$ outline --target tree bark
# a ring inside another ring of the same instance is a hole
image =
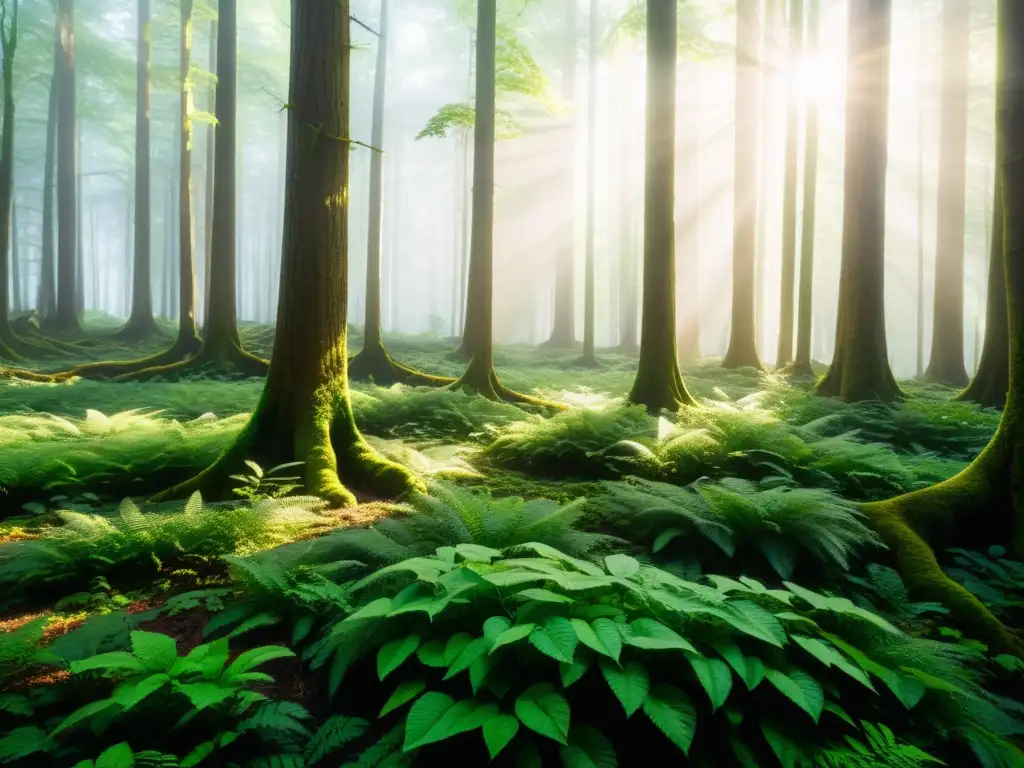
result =
[[[812,356],[813,306],[813,279],[815,240],[820,111],[818,97],[812,97],[807,104],[803,191],[804,201],[801,240],[801,257],[799,275],[799,301],[796,356],[791,371],[799,375],[813,375]],[[817,57],[819,41],[819,0],[808,0],[807,37],[807,53],[812,57]]]
[[[783,244],[781,269],[780,320],[775,368],[783,368],[792,362],[793,350],[795,269],[796,265],[798,171],[800,107],[800,90],[797,78],[802,59],[803,35],[803,0],[790,0],[788,63],[789,67],[787,125],[783,206]]]
[[[598,49],[598,17],[597,0],[590,0],[589,13],[588,79],[587,178],[584,289],[584,332],[582,354],[575,364],[593,368],[599,364],[596,357],[595,278],[595,258],[597,143],[597,124],[598,90],[597,85],[599,56]],[[570,220],[570,230],[574,229]]]
[[[984,407],[999,408],[1004,407],[1009,386],[1009,334],[1003,247],[1004,218],[1000,173],[997,165],[995,185],[992,224],[991,249],[988,276],[988,286],[985,335],[978,369],[972,381],[958,399],[975,402]],[[997,147],[997,164],[1001,152]]]
[[[902,396],[890,368],[886,340],[884,294],[884,254],[890,46],[891,42],[891,0],[852,0],[849,28],[844,205],[844,223],[835,350],[832,366],[816,387],[819,395],[838,397],[848,402],[876,399],[889,402]]]
[[[382,386],[388,386],[397,382],[428,385],[442,385],[454,383],[454,379],[423,374],[392,359],[385,346],[382,333],[381,290],[382,215],[383,207],[384,126],[390,25],[389,20],[390,0],[382,0],[381,5],[372,109],[368,238],[365,291],[364,337],[362,350],[349,363],[349,376],[354,379],[369,379]]]
[[[699,64],[691,64],[681,69],[687,79],[686,88],[689,103],[681,124],[683,135],[680,147],[683,156],[677,159],[677,166],[683,173],[676,173],[689,181],[677,196],[676,235],[677,278],[676,291],[677,313],[677,350],[680,364],[695,362],[701,358],[700,339],[700,269],[702,140],[701,85]]]
[[[683,405],[697,405],[685,387],[678,364],[675,331],[675,265],[674,230],[677,22],[677,4],[654,0],[647,0],[647,103],[646,123],[643,298],[639,365],[636,377],[628,398],[631,403],[645,405],[650,412],[665,410],[676,411]]]
[[[37,300],[37,311],[41,325],[48,326],[56,311],[54,212],[55,200],[54,178],[55,173],[57,110],[59,89],[56,71],[57,47],[55,42],[55,70],[51,78],[47,119],[43,185],[41,249],[40,262],[40,273]]]
[[[23,310],[23,279],[20,249],[20,234],[17,197],[16,189],[12,183],[12,203],[10,247],[11,251],[11,310],[16,313]]]
[[[967,124],[969,82],[970,6],[961,0],[945,0],[943,12],[943,84],[940,128],[939,175],[935,286],[931,356],[925,375],[926,380],[958,387],[966,386],[969,380],[964,361],[964,286],[964,261]]]
[[[563,98],[571,111],[567,119],[564,153],[567,165],[564,182],[564,201],[569,213],[564,232],[564,239],[556,255],[555,276],[554,317],[551,335],[545,346],[551,348],[568,348],[575,345],[575,220],[575,145],[577,132],[574,108],[576,100],[578,0],[563,0],[566,7],[566,30],[562,85]]]
[[[14,0],[12,10],[5,1],[0,6],[0,45],[2,49],[2,70],[3,96],[2,133],[0,140],[0,356],[8,360],[18,360],[22,358],[13,347],[14,333],[10,323],[10,304],[11,242],[15,158],[14,154],[15,112],[13,67],[18,38],[18,1]]]
[[[77,308],[77,282],[76,266],[78,234],[77,208],[76,105],[74,30],[74,0],[59,0],[57,11],[58,38],[56,76],[58,91],[56,146],[57,158],[57,302],[52,326],[55,331],[66,334],[80,334],[82,329]]]
[[[198,489],[217,495],[225,493],[229,473],[242,467],[242,460],[251,458],[265,464],[283,461],[305,462],[305,490],[340,506],[354,503],[355,498],[341,480],[376,495],[395,496],[409,490],[423,490],[423,484],[403,468],[379,457],[362,439],[354,423],[348,389],[346,349],[348,197],[348,154],[349,2],[331,2],[292,3],[292,52],[289,97],[289,137],[282,280],[272,367],[261,398],[250,421],[233,446],[206,472],[162,496],[177,496]]]
[[[934,553],[950,546],[967,547],[1008,541],[1015,558],[1024,557],[1024,487],[1020,469],[1024,454],[1024,267],[1024,6],[1014,0],[1000,0],[997,25],[998,53],[997,120],[1000,146],[999,173],[1003,208],[1003,261],[1005,272],[1009,338],[1009,389],[1002,419],[994,437],[978,458],[958,475],[936,486],[862,508],[889,549],[914,599],[942,602],[952,611],[952,617],[996,653],[1024,654],[1021,635],[1004,626],[978,599],[943,573]]]
[[[758,207],[757,162],[757,145],[753,139],[759,135],[758,74],[757,49],[759,37],[759,0],[741,0],[737,14],[737,40],[734,199],[732,318],[729,346],[722,365],[727,368],[749,367],[763,369],[757,350],[756,307],[756,267]]]
[[[204,196],[204,263],[203,280],[204,292],[203,329],[209,321],[211,298],[210,277],[213,258],[213,218],[215,175],[215,153],[216,133],[215,126],[212,122],[207,125],[206,139],[205,191]],[[217,71],[217,52],[218,26],[216,21],[211,21],[210,28],[209,65],[211,73]],[[216,86],[214,85],[208,93],[208,108],[211,113],[216,113]]]
[[[924,375],[924,341],[925,293],[924,281],[925,265],[924,218],[924,115],[922,94],[919,90],[918,99],[917,196],[917,275],[916,359],[916,377],[920,380]],[[922,39],[922,52],[924,47]]]
[[[754,323],[761,353],[767,355],[767,334],[766,311],[768,244],[768,215],[771,210],[767,203],[772,193],[772,185],[775,179],[771,157],[775,123],[777,76],[775,72],[780,53],[776,35],[778,28],[779,4],[785,0],[765,0],[765,12],[760,64],[760,107],[761,113],[758,188],[756,248]]]

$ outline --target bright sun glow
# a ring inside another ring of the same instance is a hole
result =
[[[828,57],[819,55],[806,58],[797,70],[797,80],[802,96],[808,100],[821,100],[843,90],[843,69],[837,61]]]

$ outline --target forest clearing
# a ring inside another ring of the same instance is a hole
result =
[[[0,766],[88,768],[499,766],[597,768],[659,763],[713,768],[1024,768],[1024,4],[1008,0],[682,0],[0,0],[3,114],[0,129],[0,676]]]

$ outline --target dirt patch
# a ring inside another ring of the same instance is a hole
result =
[[[210,617],[207,611],[199,608],[180,612],[174,616],[162,615],[151,621],[140,623],[139,630],[164,634],[172,637],[176,640],[178,655],[182,656],[204,643],[203,629]],[[136,613],[156,607],[144,600],[126,609],[127,613]]]

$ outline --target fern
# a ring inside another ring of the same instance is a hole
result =
[[[898,740],[890,729],[883,724],[861,723],[865,740],[846,735],[847,746],[823,751],[816,756],[822,768],[878,768],[883,765],[892,768],[921,768],[928,765],[945,765],[944,762],[913,745]]]

